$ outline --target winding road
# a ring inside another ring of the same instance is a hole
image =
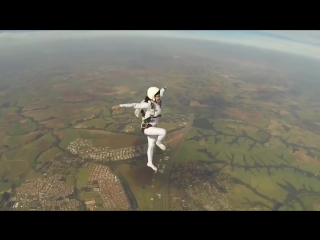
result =
[[[187,134],[191,127],[194,119],[194,114],[193,114],[189,116],[189,119],[183,133],[182,137],[173,153],[170,155],[169,156],[169,160],[164,170],[163,177],[164,175],[163,182],[163,190],[162,197],[163,195],[162,202],[162,210],[168,210],[169,204],[169,198],[170,200],[169,191],[169,180],[171,169],[175,161],[176,157],[180,151],[182,144],[186,139],[187,138]]]

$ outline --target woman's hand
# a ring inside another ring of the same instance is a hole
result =
[[[117,106],[113,106],[112,109],[113,110],[117,110],[121,108],[119,105],[115,105]]]

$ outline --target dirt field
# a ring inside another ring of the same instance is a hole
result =
[[[19,121],[23,119],[22,117],[15,113],[11,114],[6,115],[5,120],[5,121],[12,122]]]
[[[231,78],[238,79],[238,77],[231,74],[220,74],[220,76],[227,78]]]
[[[66,90],[62,92],[63,97],[65,102],[77,102],[88,101],[94,98],[94,95],[87,93],[80,93],[68,90]]]
[[[228,122],[227,127],[236,128],[234,129],[239,129],[247,131],[256,132],[258,131],[258,128],[253,126],[242,125],[240,124],[229,123]]]
[[[155,75],[163,73],[163,70],[164,69],[151,67],[146,70],[140,69],[131,70],[129,71],[130,75],[136,76],[147,75]]]
[[[236,108],[228,108],[230,116],[236,119],[243,120],[248,120],[257,119],[255,120],[261,119],[262,115],[262,113],[258,112],[250,113],[246,113]]]
[[[117,93],[117,90],[101,82],[93,82],[89,84],[91,85],[87,85],[86,88],[86,92],[91,95],[102,94],[113,94]]]
[[[171,141],[172,139],[171,143],[173,146],[174,147],[179,143],[183,134],[183,131],[184,129],[181,130],[176,132],[171,135],[170,136]]]
[[[275,103],[271,102],[264,102],[265,106],[269,108],[274,108],[278,107]]]
[[[294,153],[293,154],[297,159],[299,162],[304,163],[309,163],[315,166],[317,166],[318,165],[317,160],[317,159],[307,156],[306,154],[300,151]]]
[[[212,86],[211,89],[214,93],[219,93],[223,92],[220,87],[216,86]]]
[[[199,140],[199,145],[205,145],[206,143],[205,138],[203,138]]]
[[[120,87],[116,87],[117,92],[116,93],[120,95],[131,91],[130,90],[127,86],[118,86]]]
[[[112,71],[108,71],[105,75],[105,77],[109,80],[119,80],[117,79],[121,80],[126,78],[130,76],[126,70],[114,70]]]
[[[88,78],[90,76],[88,74],[84,73],[77,73],[76,75],[75,73],[75,78],[78,79],[83,80]]]
[[[280,112],[281,115],[286,116],[290,116],[290,113],[288,111],[282,110]]]
[[[251,99],[247,98],[242,100],[241,99],[242,103],[250,105],[254,104],[254,101]]]
[[[229,113],[231,116],[231,117],[242,120],[246,120],[250,117],[248,116],[250,115],[246,114],[238,109],[234,108],[227,108],[229,109]]]
[[[270,133],[274,136],[281,136],[282,134],[282,124],[276,120],[272,119],[271,121],[270,119],[270,126],[269,124],[268,129],[272,132]]]
[[[193,107],[201,107],[208,108],[208,105],[204,104],[201,104],[197,101],[190,101],[190,106]]]
[[[140,136],[132,136],[121,134],[114,134],[108,137],[110,137],[110,143],[109,147],[113,149],[122,148],[140,145],[147,144],[147,138],[143,136],[139,137]]]
[[[45,101],[41,101],[36,103],[28,105],[27,106],[23,108],[23,112],[28,111],[35,110],[33,109],[45,108],[49,103]]]
[[[62,91],[70,87],[69,86],[67,83],[58,83],[60,84],[56,84],[52,86],[53,89],[60,90]],[[44,90],[50,90],[50,88],[46,89]]]

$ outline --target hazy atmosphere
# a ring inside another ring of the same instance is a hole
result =
[[[0,31],[0,206],[2,210],[71,210],[75,211],[84,210],[174,210],[212,211],[221,210],[257,210],[279,211],[302,210],[320,210],[320,31]],[[154,172],[147,164],[148,139],[146,135],[140,131],[141,117],[136,118],[133,108],[121,108],[114,112],[111,107],[126,103],[139,103],[146,97],[148,87],[167,87],[162,98],[161,115],[158,126],[166,130],[165,151],[156,146],[152,161],[158,170]]]

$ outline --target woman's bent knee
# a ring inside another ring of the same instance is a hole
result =
[[[166,130],[165,129],[161,129],[161,134],[159,135],[165,136],[166,134]]]
[[[162,128],[153,127],[149,127],[151,128],[148,128],[144,130],[144,134],[148,135],[161,136],[165,136],[166,134],[166,130]]]

